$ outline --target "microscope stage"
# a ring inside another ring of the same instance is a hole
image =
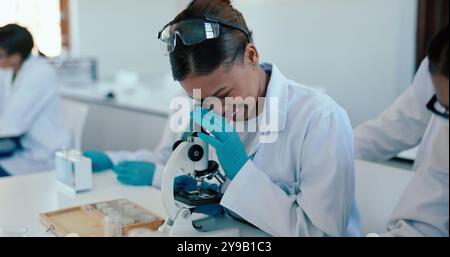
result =
[[[202,190],[186,191],[176,191],[175,194],[175,200],[189,206],[197,207],[200,206],[213,204],[220,203],[222,196],[221,194],[210,190],[204,189],[200,189]]]

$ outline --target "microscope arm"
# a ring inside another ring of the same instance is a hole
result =
[[[180,171],[185,175],[193,176],[198,171],[203,171],[209,169],[209,162],[208,145],[199,138],[191,138],[190,141],[185,141],[174,147],[175,149],[168,160],[163,176],[161,186],[162,198],[164,207],[167,213],[167,218],[165,222],[158,230],[162,232],[168,232],[169,236],[207,236],[234,237],[239,236],[239,229],[235,228],[230,228],[217,230],[206,232],[200,232],[194,227],[192,217],[191,211],[183,207],[177,206],[174,194],[174,181],[177,176],[181,175]],[[222,177],[216,177],[219,181],[226,180]]]
[[[165,168],[161,188],[163,204],[170,220],[174,221],[178,213],[180,208],[176,204],[174,196],[174,181],[175,177],[180,176],[179,172],[181,171],[185,174],[189,175],[194,173],[194,163],[187,158],[189,148],[194,144],[187,142],[183,142],[177,147],[168,160],[166,167]]]

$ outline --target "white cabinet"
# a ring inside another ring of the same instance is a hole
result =
[[[88,115],[84,129],[82,140],[82,150],[123,150],[154,149],[158,144],[162,136],[166,121],[167,121],[167,116],[160,113],[148,111],[142,111],[119,107],[112,104],[103,104],[99,102],[78,100],[63,98],[63,101],[78,101],[85,104],[89,107]]]

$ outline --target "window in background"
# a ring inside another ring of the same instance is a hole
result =
[[[59,0],[0,0],[0,27],[10,23],[15,23],[28,28],[33,35],[37,49],[46,55],[51,57],[60,55],[62,50],[61,17]]]

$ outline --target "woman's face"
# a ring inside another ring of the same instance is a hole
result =
[[[209,107],[214,108],[214,111],[230,120],[236,120],[239,115],[244,115],[244,119],[248,119],[248,114],[254,112],[254,107],[242,104],[250,102],[238,100],[252,99],[256,102],[261,93],[261,83],[265,84],[266,80],[262,81],[261,72],[265,74],[261,67],[258,65],[259,60],[255,46],[251,46],[247,48],[243,63],[239,61],[231,67],[222,66],[210,74],[198,76],[194,75],[189,76],[180,83],[189,96],[198,102],[203,102],[203,107]],[[220,100],[221,108],[216,108],[217,101],[211,101],[211,96]],[[226,98],[236,100],[234,105],[226,104]],[[194,90],[200,90],[201,95],[194,94]]]

